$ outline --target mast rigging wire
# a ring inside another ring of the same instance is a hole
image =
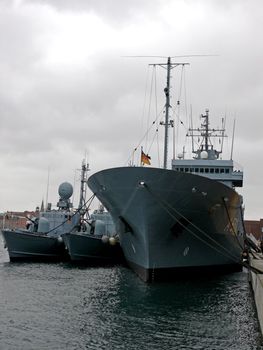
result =
[[[147,120],[147,129],[149,128],[149,124],[151,111],[152,101],[152,93],[153,87],[154,75],[156,71],[156,67],[154,66],[153,65],[153,70],[151,78],[150,93],[148,109]],[[147,151],[148,143],[148,132],[146,135],[145,146],[145,147]]]
[[[92,202],[95,197],[95,194],[94,194],[79,208],[78,208],[72,216],[71,218],[72,218],[84,208],[88,204],[89,200],[90,202],[87,208],[85,209],[89,209],[90,206]],[[45,233],[48,234],[53,231],[64,225],[68,220],[67,218],[65,221],[64,221],[60,224],[55,227],[47,232]]]
[[[148,153],[151,148],[153,144],[153,141],[151,143],[149,148],[148,145],[148,138],[149,134],[152,129],[153,125],[154,125],[159,122],[161,114],[164,112],[165,107],[164,105],[158,114],[157,92],[156,66],[157,65],[153,65],[150,87],[149,102],[147,118],[147,129],[146,131],[141,138],[137,145],[133,150],[131,155],[128,158],[125,164],[127,164],[131,161],[133,165],[134,161],[134,156],[140,145],[142,144],[143,140],[147,140],[145,142],[145,152]],[[149,125],[150,123],[150,118],[153,96],[153,92],[154,90],[155,103],[154,105],[155,109],[155,118],[151,125]],[[160,157],[159,140],[158,136],[159,130],[158,126],[155,131],[155,135],[153,136],[153,140],[156,138],[157,142],[157,148],[159,167],[160,165]],[[144,107],[143,114],[144,116],[145,110],[146,102],[144,102]],[[145,100],[146,98],[147,93],[145,91]],[[146,87],[147,88],[148,87],[148,83],[147,82]]]
[[[218,246],[218,248],[212,245],[212,244],[205,240],[195,233],[188,227],[181,222],[180,223],[188,232],[192,234],[198,239],[218,252],[236,262],[238,262],[237,257],[232,254],[228,249],[223,246],[218,242],[211,237],[204,231],[192,222],[180,212],[170,205],[165,201],[159,198],[151,191],[149,187],[145,185],[145,187],[160,204],[171,217],[178,221],[178,218],[171,212],[173,212],[178,215],[184,219],[190,224],[198,231],[204,235],[205,237]],[[225,252],[220,251],[219,248],[223,249]]]

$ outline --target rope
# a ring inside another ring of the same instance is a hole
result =
[[[246,262],[242,262],[242,265],[253,272],[257,274],[263,274],[263,271],[253,266]]]
[[[243,261],[235,260],[238,259],[234,256],[233,256],[231,252],[219,243],[212,238],[206,233],[204,231],[194,224],[187,218],[174,208],[169,205],[163,201],[159,200],[162,206],[172,218],[173,218],[177,220],[179,219],[171,213],[165,206],[165,205],[172,210],[174,210],[177,214],[178,215],[183,218],[200,232],[202,233],[208,238],[219,246],[219,248],[223,249],[227,252],[225,253],[223,252],[218,249],[205,240],[200,237],[200,236],[196,234],[190,229],[187,226],[180,222],[180,225],[184,227],[187,231],[193,235],[198,239],[219,253],[229,258],[235,262],[236,262],[257,274],[263,274],[263,271],[255,267],[248,264],[247,262]],[[147,190],[156,198],[156,197],[152,192],[147,185],[144,185]]]
[[[95,197],[95,194],[93,194],[81,207],[77,209],[77,210],[72,216],[72,218],[84,208],[82,207],[85,207],[90,200],[90,202],[89,206],[90,206],[92,202]],[[48,234],[53,231],[64,225],[68,220],[67,220],[63,221],[63,222],[52,229],[49,231],[45,233]]]
[[[155,134],[154,139],[156,135],[157,152],[158,164],[159,168],[160,166],[160,153],[159,140],[158,135],[159,137],[159,130],[158,125],[155,131]],[[155,73],[155,117],[157,120],[158,116],[158,112],[157,114],[158,109],[157,92],[157,85],[156,74],[156,70]]]
[[[147,115],[147,126],[146,124],[147,130],[140,139],[136,147],[135,147],[125,163],[126,164],[133,164],[134,158],[135,153],[145,139],[145,152],[148,154],[153,145],[156,138],[157,142],[158,161],[160,165],[160,155],[158,135],[158,127],[156,127],[151,144],[149,141],[149,134],[153,126],[159,122],[164,111],[165,106],[162,107],[158,114],[157,108],[158,110],[157,91],[156,71],[156,67],[154,64],[149,84],[149,101]],[[150,116],[152,112],[152,109],[154,109],[155,118],[149,127],[150,121]],[[143,117],[144,117],[146,113],[145,111],[146,107],[146,103],[144,100]],[[146,91],[145,93],[144,99],[146,99]],[[154,97],[155,101],[153,103]],[[147,145],[150,144],[150,147]],[[147,89],[147,84],[146,87]]]
[[[125,163],[126,164],[128,163],[131,158],[133,158],[134,154],[137,150],[140,145],[141,145],[143,140],[144,140],[146,136],[150,131],[152,128],[156,123],[160,117],[161,114],[163,110],[163,108],[159,113],[155,119],[152,123],[148,130],[145,132],[143,136],[140,140],[137,145],[134,149],[131,155],[130,155]],[[147,150],[146,153],[149,153]]]
[[[149,129],[149,123],[151,111],[152,95],[154,76],[155,74],[153,73],[157,70],[155,70],[155,66],[153,66],[153,70],[151,79],[150,90],[150,94],[148,110],[147,121],[147,129]],[[146,150],[147,149],[148,143],[148,132],[146,135],[145,146]]]
[[[237,233],[236,233],[230,217],[228,209],[224,200],[224,198],[222,198],[223,204],[224,202],[224,207],[226,211],[229,223],[230,223],[232,230],[237,241],[237,242],[242,249],[243,249],[243,248],[238,239],[238,237]]]
[[[254,253],[251,249],[249,252],[249,255],[250,253],[253,257],[253,259],[258,260],[262,260],[262,258],[258,257],[255,253],[255,251]]]
[[[211,241],[217,245],[222,249],[226,251],[226,253],[223,252],[219,250],[214,246],[213,246],[208,242],[200,237],[200,236],[196,234],[190,229],[187,226],[180,222],[180,226],[181,225],[189,232],[201,241],[207,245],[211,248],[215,250],[219,253],[227,257],[236,262],[241,263],[237,260],[236,256],[232,255],[232,253],[227,249],[219,243],[216,241],[205,232],[197,226],[194,224],[187,218],[174,208],[165,202],[159,199],[159,201],[170,216],[177,220],[179,219],[173,215],[167,208],[171,208],[169,209],[172,210],[178,215],[183,218],[190,224]],[[149,187],[145,185],[145,187],[156,199],[156,197],[149,188]]]
[[[185,79],[186,74],[186,70],[184,68],[183,72],[184,84],[184,94],[185,108],[186,122],[188,126],[189,124],[188,116],[187,101],[186,85],[186,77]]]

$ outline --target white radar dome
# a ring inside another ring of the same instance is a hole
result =
[[[65,182],[61,184],[60,185],[58,189],[59,196],[63,199],[68,199],[72,196],[73,192],[73,186],[69,183],[67,182]]]
[[[208,157],[208,152],[206,151],[202,151],[200,154],[201,159],[207,159]]]
[[[179,159],[183,159],[184,156],[183,153],[178,153],[178,157]]]

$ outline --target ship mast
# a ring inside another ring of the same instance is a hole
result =
[[[190,64],[188,63],[171,63],[171,57],[168,57],[167,62],[168,63],[160,64],[152,64],[153,66],[158,65],[166,69],[167,70],[166,87],[164,88],[165,98],[166,98],[165,105],[165,120],[164,122],[160,122],[161,125],[164,125],[165,129],[164,144],[164,158],[163,169],[167,169],[168,148],[169,139],[169,135],[168,130],[169,126],[173,127],[174,125],[173,120],[169,120],[169,111],[171,107],[170,102],[170,88],[171,70],[176,67],[180,65],[184,66],[185,65]]]
[[[210,110],[206,109],[205,114],[201,114],[201,118],[205,119],[203,120],[201,124],[201,128],[196,129],[192,127],[188,130],[187,136],[191,136],[192,138],[192,152],[196,154],[197,154],[197,159],[199,159],[203,157],[201,153],[204,151],[207,153],[206,159],[217,159],[218,157],[222,152],[222,147],[220,151],[215,150],[210,140],[212,137],[221,139],[221,143],[222,141],[226,137],[224,123],[221,129],[219,128],[215,129],[209,128],[209,111]],[[198,137],[198,139],[201,135],[202,139],[202,140],[197,150],[194,149],[194,145],[193,141],[194,137]]]
[[[165,128],[164,147],[164,163],[163,168],[166,169],[167,169],[168,148],[168,128],[171,124],[171,122],[169,119],[170,98],[170,81],[171,63],[171,59],[172,58],[168,57],[167,66],[167,81],[166,86],[164,90],[166,98],[165,109]]]
[[[87,181],[87,173],[89,169],[89,165],[88,163],[86,164],[85,160],[83,160],[81,170],[81,177],[80,192],[79,209],[83,209],[83,208],[85,204],[86,199]]]
[[[209,133],[209,125],[208,114],[209,112],[207,108],[204,115],[201,115],[202,118],[204,118],[204,124],[202,125],[204,128],[204,133],[201,135],[204,136],[205,142],[205,151],[209,152],[208,151],[208,147]]]

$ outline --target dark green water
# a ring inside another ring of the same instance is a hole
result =
[[[235,349],[242,350],[263,349],[255,310],[246,272],[237,273],[211,280],[185,281],[169,284],[164,283],[147,285],[142,282],[129,270],[123,267],[99,268],[77,268],[67,264],[41,264],[9,263],[1,244],[0,254],[0,350],[16,349],[35,350],[48,349],[105,349],[109,350],[120,349]]]

